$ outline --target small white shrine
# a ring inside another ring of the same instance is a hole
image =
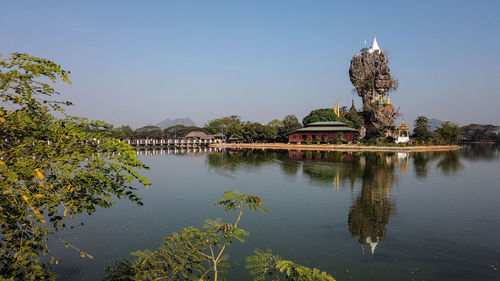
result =
[[[403,120],[401,125],[398,130],[398,136],[395,142],[398,143],[405,143],[409,142],[409,128],[408,128]]]

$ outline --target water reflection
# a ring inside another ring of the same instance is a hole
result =
[[[230,150],[210,147],[194,148],[156,149],[141,149],[137,150],[137,155],[146,155],[150,156],[161,155],[207,155],[207,162],[212,167],[234,170],[244,167],[254,167],[263,165],[267,162],[278,160],[282,162],[282,171],[289,175],[296,175],[299,171],[302,164],[311,164],[320,165],[319,162],[329,163],[350,164],[357,164],[361,165],[363,161],[362,155],[375,154],[383,154],[396,155],[399,163],[401,159],[411,159],[415,170],[415,175],[419,178],[425,178],[431,163],[436,162],[438,167],[443,172],[452,172],[460,170],[462,166],[460,162],[461,158],[471,161],[490,161],[497,160],[500,156],[500,146],[488,144],[476,144],[474,145],[464,145],[461,150],[448,152],[441,151],[437,152],[405,153],[361,152],[296,151],[277,151],[257,149],[237,150]],[[309,170],[312,179],[322,182],[332,175],[332,171],[328,171],[325,175],[320,167],[308,167],[304,171]]]
[[[361,190],[350,209],[348,217],[349,230],[353,237],[358,237],[358,242],[362,244],[368,244],[372,255],[373,255],[377,244],[384,239],[389,218],[395,209],[395,205],[390,198],[390,192],[396,177],[395,171],[395,164],[399,163],[404,170],[408,155],[369,153],[361,156],[359,161],[362,172],[362,181]]]
[[[224,176],[232,177],[234,172],[238,171],[259,170],[271,165],[278,164],[282,173],[289,179],[301,176],[307,179],[311,185],[336,191],[348,190],[354,194],[352,203],[347,216],[347,222],[350,233],[360,244],[368,246],[372,255],[377,247],[385,238],[390,217],[395,213],[396,203],[391,193],[394,183],[404,176],[411,162],[415,177],[421,181],[434,172],[439,172],[445,175],[451,175],[464,167],[463,159],[474,161],[480,159],[492,160],[499,157],[498,146],[479,147],[475,146],[466,146],[462,150],[445,152],[406,153],[368,152],[299,151],[286,151],[253,149],[243,150],[218,150],[214,149],[180,150],[148,152],[137,152],[147,154],[184,154],[205,156],[207,165],[217,173]]]
[[[444,174],[448,174],[461,169],[460,152],[400,153],[364,152],[298,151],[228,150],[206,155],[207,162],[210,167],[215,169],[233,172],[242,169],[259,169],[272,162],[278,162],[281,170],[287,177],[293,177],[301,174],[310,180],[310,184],[338,191],[346,189],[354,192],[356,185],[361,187],[355,196],[347,218],[350,234],[357,239],[360,244],[369,246],[372,256],[377,246],[386,236],[387,225],[396,208],[396,204],[390,194],[394,183],[399,177],[404,175],[411,160],[413,164],[416,177],[420,179],[427,177],[428,171],[436,168]]]
[[[239,264],[253,247],[262,248],[272,247],[284,257],[303,263],[320,267],[341,280],[498,280],[500,249],[498,235],[500,231],[499,208],[500,155],[499,146],[465,146],[456,152],[398,153],[374,153],[297,151],[190,149],[138,150],[141,160],[152,169],[145,174],[153,184],[151,189],[137,191],[146,203],[140,208],[122,199],[115,207],[100,211],[99,215],[78,217],[85,223],[85,229],[71,230],[58,235],[94,255],[94,260],[83,259],[56,240],[53,253],[66,262],[55,267],[62,280],[101,280],[105,267],[139,249],[155,249],[162,237],[187,225],[198,225],[206,218],[224,216],[224,211],[213,207],[213,203],[225,189],[236,186],[246,192],[260,194],[269,204],[270,215],[266,216],[245,216],[245,228],[253,233],[245,245],[235,244],[231,251],[231,260]],[[243,267],[236,267],[228,276],[228,280],[251,280]]]
[[[415,176],[420,179],[423,179],[427,177],[428,169],[431,168],[435,168],[431,164],[437,161],[436,168],[445,174],[451,174],[460,170],[464,167],[461,162],[461,151],[455,151],[445,152],[441,151],[439,152],[417,153],[412,154],[413,163],[415,171]]]
[[[475,144],[473,145],[465,145],[461,150],[461,155],[466,159],[470,161],[490,161],[497,160],[500,156],[500,145],[496,144],[497,145],[485,144]]]
[[[218,153],[211,154],[207,154],[206,161],[209,167],[219,169],[223,169],[229,171],[235,171],[241,169],[256,169],[268,164],[276,160],[283,160],[283,154],[279,151],[253,150],[223,150]]]

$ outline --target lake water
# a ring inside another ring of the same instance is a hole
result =
[[[57,233],[59,237],[90,253],[95,259],[82,259],[74,249],[63,247],[62,243],[53,238],[50,244],[58,258],[64,260],[55,268],[62,280],[101,280],[106,267],[121,259],[126,258],[130,252],[148,248],[153,249],[162,242],[162,237],[189,225],[200,227],[205,219],[221,217],[229,222],[235,215],[213,205],[225,191],[237,189],[243,192],[260,196],[266,203],[267,214],[245,212],[239,225],[251,233],[245,243],[234,242],[227,252],[234,267],[227,276],[228,280],[253,280],[244,267],[243,257],[253,253],[254,248],[270,248],[282,257],[304,265],[317,267],[330,273],[338,280],[500,280],[500,152],[498,146],[468,146],[456,152],[415,153],[361,153],[277,151],[248,150],[242,151],[180,152],[169,151],[141,152],[140,159],[151,168],[145,175],[153,183],[149,189],[140,188],[138,192],[143,199],[144,206],[139,206],[127,201],[120,201],[112,208],[98,210],[93,216],[79,216],[74,221],[75,229]]]

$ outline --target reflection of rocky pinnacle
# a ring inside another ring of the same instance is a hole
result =
[[[370,245],[371,253],[373,255],[379,242],[383,241],[385,236],[389,219],[394,210],[394,206],[389,197],[392,185],[395,179],[394,163],[395,159],[392,157],[387,157],[383,154],[376,154],[369,158],[364,157],[364,168],[362,168],[362,183],[361,190],[351,208],[348,217],[349,231],[353,237],[358,237],[358,242],[363,245]],[[360,158],[360,168],[362,163],[362,158]]]

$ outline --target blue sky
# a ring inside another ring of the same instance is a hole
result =
[[[343,105],[350,105],[352,98],[359,107],[361,99],[353,93],[348,74],[350,60],[376,32],[380,47],[390,53],[391,74],[400,80],[399,91],[391,95],[391,100],[408,121],[420,115],[465,123],[500,123],[500,1],[3,1],[0,21],[0,53],[23,52],[53,60],[72,72],[72,86],[57,85],[63,97],[76,103],[69,111],[79,116],[108,121],[116,125],[129,124],[135,127],[158,122],[166,118],[191,117],[199,126],[211,119],[228,115],[239,115],[242,119],[265,122],[293,113],[301,119],[313,109],[331,107],[339,99]]]

